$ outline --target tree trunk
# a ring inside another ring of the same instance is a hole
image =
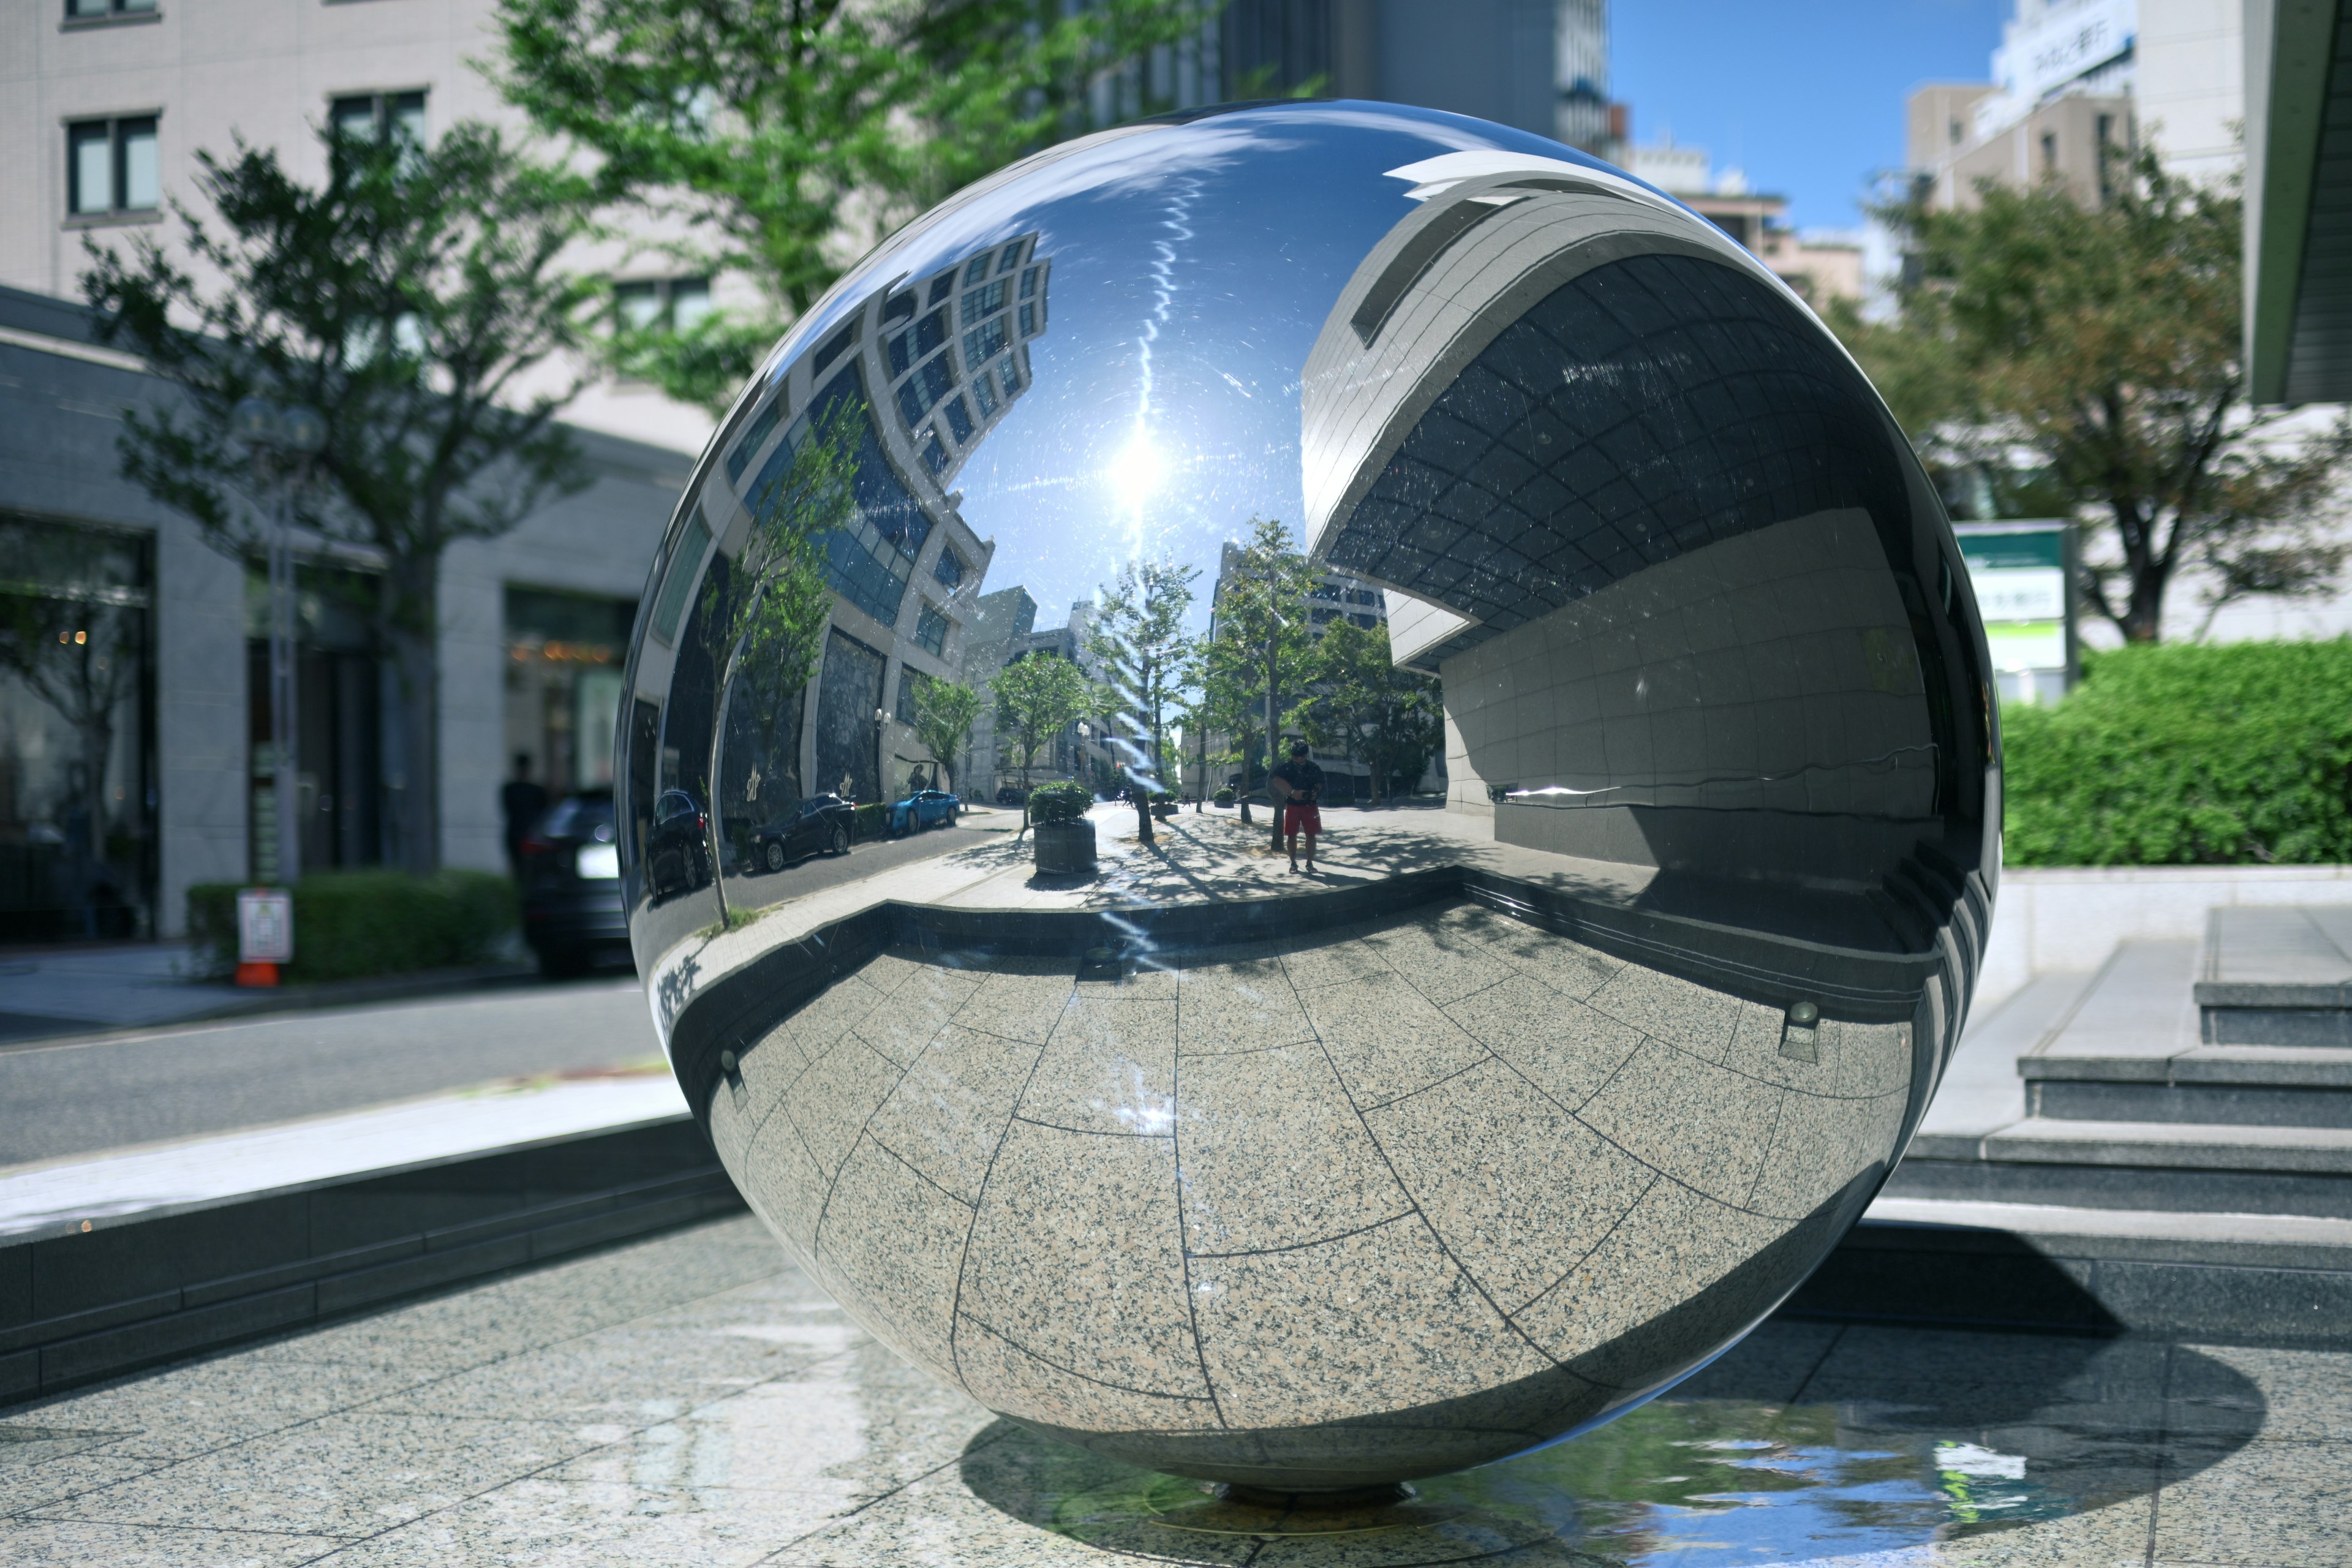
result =
[[[426,875],[439,868],[440,776],[437,650],[435,645],[437,618],[437,574],[432,563],[420,566],[399,563],[387,574],[386,591],[393,600],[389,635],[402,698],[403,780],[398,814],[402,840],[401,863],[413,874]]]
[[[1275,798],[1272,784],[1280,747],[1278,711],[1278,665],[1276,658],[1270,651],[1266,666],[1267,683],[1265,703],[1267,793],[1272,819],[1270,846],[1276,852],[1283,848],[1283,803]]]

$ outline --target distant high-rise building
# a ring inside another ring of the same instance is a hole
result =
[[[1034,232],[966,257],[892,293],[881,310],[882,353],[888,378],[887,399],[924,467],[945,487],[971,452],[1030,385],[1027,345],[1045,331],[1049,261],[1035,255]]]

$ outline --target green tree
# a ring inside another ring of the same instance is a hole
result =
[[[1318,577],[1303,554],[1293,548],[1289,531],[1279,520],[1251,519],[1248,536],[1217,586],[1210,636],[1202,660],[1202,680],[1211,689],[1210,705],[1225,713],[1250,713],[1250,722],[1262,726],[1265,762],[1270,770],[1280,754],[1285,697],[1304,688],[1311,627],[1307,602]],[[1241,748],[1245,768],[1249,749],[1245,742]],[[1275,847],[1280,848],[1277,812]]]
[[[744,700],[761,739],[763,766],[773,754],[782,718],[815,673],[835,599],[823,556],[825,536],[850,524],[856,512],[853,485],[866,413],[863,403],[845,399],[810,423],[795,422],[784,437],[792,460],[774,482],[757,488],[749,499],[751,523],[738,552],[723,573],[715,567],[704,580],[700,608],[708,647],[723,661],[712,713],[710,756],[714,795],[721,774],[720,753],[730,701]],[[723,832],[718,810],[712,810],[711,832]]]
[[[1081,7],[996,0],[499,0],[495,17],[503,54],[492,68],[502,92],[540,127],[593,154],[600,196],[667,220],[679,237],[666,247],[681,265],[748,285],[752,301],[716,312],[682,332],[664,326],[616,334],[609,345],[618,363],[684,400],[722,409],[783,329],[807,310],[855,256],[935,201],[1014,158],[1088,125],[1093,91],[1157,47],[1197,37],[1224,0],[1108,0]],[[1172,108],[1129,93],[1119,119]]]
[[[1182,629],[1193,601],[1198,569],[1160,561],[1139,561],[1123,564],[1113,584],[1102,590],[1089,645],[1103,672],[1101,700],[1103,714],[1113,735],[1130,738],[1133,755],[1124,770],[1156,789],[1164,788],[1175,764],[1166,739],[1192,667],[1192,640]]]
[[[1046,653],[1035,653],[1010,664],[990,682],[999,706],[998,731],[1011,738],[1022,755],[1020,767],[1024,805],[1023,831],[1027,827],[1026,798],[1037,751],[1054,741],[1069,725],[1088,712],[1095,695],[1084,674],[1075,663]]]
[[[1833,312],[1834,322],[1930,464],[2012,472],[2026,453],[2040,489],[2076,520],[2084,539],[2081,588],[2085,602],[2133,643],[2159,640],[2168,588],[2184,568],[2203,575],[2209,611],[2242,595],[2325,593],[2346,552],[2324,533],[2318,510],[2352,442],[2352,422],[2303,442],[2284,438],[2280,414],[2246,408],[2242,355],[2242,201],[2235,188],[2175,178],[2147,150],[2129,161],[2111,201],[2085,207],[2054,180],[2027,190],[1984,182],[1973,207],[1936,209],[1918,200],[1881,209],[1914,260],[1891,322],[1866,322],[1851,305]]]
[[[1442,709],[1436,679],[1393,665],[1386,626],[1362,626],[1340,618],[1328,625],[1303,663],[1307,693],[1292,710],[1289,721],[1317,750],[1368,763],[1375,801],[1385,796],[1391,776],[1418,777],[1442,737]]]
[[[947,772],[950,786],[961,774],[957,760],[962,754],[981,710],[982,696],[972,688],[958,682],[925,678],[917,686],[914,731],[935,762]]]
[[[83,288],[107,338],[135,352],[184,395],[126,414],[119,448],[124,473],[163,502],[194,518],[216,549],[248,559],[263,547],[251,471],[228,436],[230,409],[248,395],[315,407],[327,423],[314,484],[297,497],[297,524],[327,548],[358,547],[381,562],[380,591],[367,613],[399,671],[406,788],[398,796],[402,852],[410,870],[432,870],[439,856],[438,574],[450,545],[502,535],[548,499],[587,482],[574,442],[554,417],[580,384],[559,375],[534,393],[525,384],[553,355],[574,347],[586,289],[555,265],[583,228],[585,194],[578,181],[533,163],[493,129],[461,121],[429,148],[325,132],[328,179],[314,190],[287,173],[274,152],[243,144],[226,162],[200,152],[196,181],[210,217],[174,203],[186,270],[150,235],[133,239],[127,256],[91,243]]]

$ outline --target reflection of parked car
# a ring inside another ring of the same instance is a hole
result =
[[[646,892],[653,896],[707,886],[712,878],[707,816],[689,793],[671,789],[657,796],[654,823],[645,845]]]
[[[960,797],[950,793],[931,789],[914,791],[905,798],[887,806],[888,831],[892,837],[902,837],[925,828],[950,825],[955,821],[961,805]]]
[[[582,973],[604,954],[627,955],[628,931],[621,891],[613,799],[609,790],[585,791],[557,801],[541,818],[520,846],[523,935],[536,954],[542,973],[552,976]]]
[[[1003,786],[997,791],[996,801],[999,805],[1019,806],[1025,801],[1026,794],[1017,786]]]
[[[855,806],[838,795],[824,794],[803,798],[787,815],[752,830],[750,851],[754,868],[774,872],[793,862],[817,854],[840,854],[847,852],[854,836]]]

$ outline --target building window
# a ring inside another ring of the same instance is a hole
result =
[[[155,14],[158,0],[66,0],[65,16],[68,22],[83,22]]]
[[[2057,165],[2057,140],[2054,133],[2043,133],[2040,140],[2042,167],[2045,174],[2055,172]]]
[[[152,212],[159,206],[160,194],[156,116],[148,115],[73,123],[67,127],[69,215],[77,216]]]
[[[943,548],[935,563],[934,572],[935,580],[951,590],[960,587],[963,581],[967,569],[965,563],[952,549]]]
[[[614,287],[615,321],[620,330],[688,332],[711,313],[710,283],[705,276],[676,279],[616,282]]]
[[[909,666],[902,666],[895,711],[898,721],[910,727],[916,724],[922,690],[931,678]]]
[[[383,142],[399,140],[422,147],[425,141],[425,117],[426,92],[421,90],[352,95],[332,99],[330,108],[330,124],[336,132],[362,141]]]
[[[936,657],[942,657],[949,624],[947,618],[927,605],[920,610],[915,633],[915,639],[919,645]]]

